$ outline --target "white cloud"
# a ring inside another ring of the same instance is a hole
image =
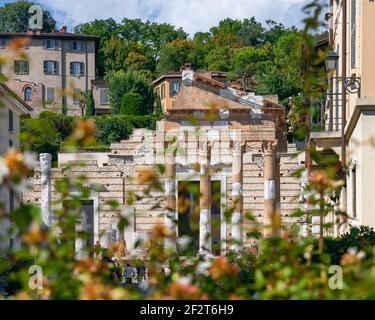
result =
[[[39,0],[40,3],[52,11],[57,18],[58,22],[74,25],[95,19],[107,18],[111,17],[118,21],[125,17],[130,18],[140,18],[143,20],[149,20],[161,22],[168,22],[178,27],[182,27],[192,35],[197,31],[207,31],[221,20],[228,17],[240,19],[247,18],[254,16],[260,21],[271,19],[282,22],[287,25],[300,25],[302,18],[301,8],[306,1],[302,0],[103,0],[99,1],[85,0],[55,0],[52,2],[49,0]]]

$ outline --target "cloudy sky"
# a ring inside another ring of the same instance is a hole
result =
[[[111,17],[118,21],[125,17],[130,18],[139,18],[147,20],[170,23],[178,27],[183,27],[191,36],[197,31],[208,31],[211,26],[215,25],[222,19],[227,17],[241,19],[248,17],[254,16],[260,21],[264,21],[270,19],[281,22],[288,26],[293,25],[300,26],[302,17],[301,9],[306,0],[99,0],[39,0],[39,3],[50,10],[59,24],[66,24],[70,28],[80,23],[96,19],[107,18]],[[4,0],[0,0],[0,5],[5,3],[15,1]]]

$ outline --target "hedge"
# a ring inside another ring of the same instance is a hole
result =
[[[96,126],[96,139],[101,144],[100,149],[109,148],[111,143],[127,139],[132,132],[134,128],[145,128],[155,130],[157,121],[161,119],[160,115],[130,116],[112,115],[88,117],[79,117],[67,116],[50,112],[42,112],[38,118],[21,118],[21,149],[31,151],[37,153],[51,153],[54,161],[57,161],[57,154],[60,150],[63,143],[72,132],[75,122],[80,119],[87,119],[91,118],[95,120]]]

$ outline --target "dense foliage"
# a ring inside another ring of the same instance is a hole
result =
[[[0,7],[0,32],[26,32],[28,29],[28,24],[30,16],[29,11],[29,7],[37,3],[26,1],[18,1],[13,3],[7,3],[2,7]],[[56,27],[56,22],[48,10],[43,10],[43,32],[50,32],[55,31]]]
[[[21,121],[21,148],[38,154],[47,152],[52,154],[54,160],[57,160],[57,154],[61,149],[64,143],[72,133],[74,126],[81,118],[77,117],[67,116],[50,112],[42,112],[38,118],[23,118]],[[144,128],[155,129],[156,121],[161,117],[156,115],[134,116],[107,116],[93,117],[96,125],[95,137],[99,144],[91,147],[96,150],[108,149],[111,143],[126,139],[132,132],[133,128]],[[83,119],[90,119],[88,116]]]
[[[188,37],[187,33],[168,24],[144,22],[138,19],[133,20],[125,19],[118,24],[112,19],[94,21],[80,25],[76,28],[77,32],[95,35],[101,37],[99,56],[100,72],[107,76],[114,72],[134,70],[144,77],[152,79],[165,72],[178,71],[183,63],[190,61],[195,69],[205,69],[213,71],[227,71],[232,81],[237,81],[244,89],[258,92],[262,94],[278,94],[283,102],[289,97],[298,93],[301,84],[300,67],[301,43],[302,39],[301,32],[294,27],[288,28],[283,25],[270,20],[263,24],[252,18],[241,20],[226,19],[210,29],[210,32],[199,32]]]
[[[362,226],[358,227],[353,227],[346,233],[337,238],[325,238],[325,251],[331,258],[333,264],[339,264],[342,257],[349,249],[354,249],[365,252],[367,257],[371,257],[373,253],[373,249],[375,246],[375,232],[373,229],[366,226]]]
[[[144,115],[152,113],[154,106],[154,92],[150,82],[139,74],[138,72],[130,70],[126,72],[120,71],[111,74],[109,80],[109,99],[113,114],[127,114]]]
[[[92,89],[86,93],[85,102],[86,106],[85,111],[85,115],[88,116],[94,116],[95,114],[95,101],[94,101]]]
[[[116,23],[113,19],[97,20],[79,25],[76,29],[77,32],[85,34],[95,35],[101,37],[101,42],[99,52],[99,70],[101,74],[106,74],[110,72],[122,70],[127,71],[131,69],[142,72],[146,75],[151,77],[154,73],[161,47],[176,39],[186,39],[187,35],[182,29],[176,29],[171,25],[163,23],[144,22],[139,19],[128,19],[124,18],[120,23]]]

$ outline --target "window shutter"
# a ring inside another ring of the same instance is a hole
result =
[[[72,62],[70,62],[70,74],[73,75],[74,75],[74,63]]]
[[[80,75],[83,76],[84,74],[84,63],[82,62],[80,62]]]
[[[44,73],[47,74],[48,72],[48,62],[46,61],[44,61]]]
[[[23,64],[22,62],[23,68],[23,72],[24,74],[28,74],[29,72],[29,62],[27,60],[23,60]]]
[[[50,103],[54,103],[55,101],[55,88],[51,87],[47,87],[47,93],[46,102]]]
[[[53,63],[54,72],[53,70],[54,74],[58,74],[58,63],[59,62],[55,61]]]
[[[14,111],[10,110],[8,112],[8,129],[9,131],[13,131],[13,112]]]
[[[14,64],[14,71],[16,74],[19,73],[19,61],[15,61]]]

